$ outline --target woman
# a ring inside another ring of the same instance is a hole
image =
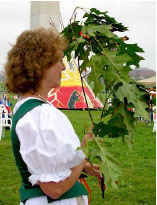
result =
[[[87,193],[83,186],[77,181],[83,169],[90,175],[99,176],[98,170],[87,161],[83,152],[77,149],[81,144],[71,124],[64,114],[46,101],[47,95],[50,89],[59,87],[61,79],[61,73],[65,68],[62,62],[64,49],[66,48],[66,41],[54,31],[50,29],[39,28],[39,29],[25,31],[18,37],[16,43],[8,53],[8,59],[5,67],[6,71],[6,83],[8,90],[21,96],[21,98],[14,107],[14,112],[13,123],[11,133],[12,145],[16,163],[22,179],[22,184],[20,191],[21,204],[30,205],[45,205],[49,204],[56,205],[88,205]],[[88,132],[86,138],[92,134]]]

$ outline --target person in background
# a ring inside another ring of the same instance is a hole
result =
[[[156,106],[153,106],[153,124],[154,122],[153,128],[153,132],[156,132]]]
[[[11,118],[12,114],[11,107],[11,103],[8,95],[7,97],[5,106],[8,112],[8,117]]]
[[[0,99],[0,104],[3,104],[3,101],[1,96]]]
[[[22,180],[22,184],[20,190],[20,194],[21,204],[30,205],[87,205],[88,201],[87,192],[83,186],[78,180],[82,170],[89,174],[100,178],[99,171],[96,166],[90,164],[86,158],[85,154],[78,148],[81,146],[79,139],[67,117],[59,110],[47,101],[47,93],[53,88],[60,86],[61,78],[61,74],[65,69],[62,61],[64,50],[67,45],[66,40],[52,29],[39,28],[39,29],[24,31],[17,39],[16,43],[9,52],[7,62],[5,66],[6,76],[6,84],[9,91],[20,96],[20,100],[16,104],[13,111],[13,117],[11,135],[12,147],[15,160]],[[87,138],[92,135],[91,131],[84,136]]]

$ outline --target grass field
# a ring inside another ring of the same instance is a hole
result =
[[[149,127],[143,123],[139,122],[136,127],[134,139],[134,143],[132,149],[128,149],[126,145],[122,143],[121,139],[109,140],[112,142],[112,146],[110,148],[113,153],[121,163],[121,165],[123,172],[123,176],[118,180],[119,186],[119,190],[114,192],[106,192],[104,201],[101,197],[101,193],[98,187],[96,180],[92,177],[88,178],[88,182],[91,188],[92,192],[92,200],[91,205],[156,205],[155,178],[156,175],[155,170],[155,145],[156,143],[155,138],[155,134],[152,133],[152,126]],[[9,130],[5,130],[5,136],[0,143],[0,205],[19,205],[18,189],[20,185],[20,180],[13,159],[10,142]],[[90,124],[90,120],[86,111],[64,111],[71,121],[77,133],[80,137],[81,140],[85,131]],[[92,115],[93,115],[96,121],[98,117],[99,112],[93,111]]]

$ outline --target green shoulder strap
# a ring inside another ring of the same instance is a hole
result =
[[[22,185],[20,191],[20,195],[21,201],[25,202],[27,200],[30,198],[41,196],[45,195],[41,190],[39,186],[37,186],[31,187],[33,186],[29,183],[28,178],[30,175],[30,174],[27,167],[22,158],[19,152],[20,148],[20,144],[15,130],[16,129],[16,125],[19,119],[23,117],[24,115],[35,107],[39,106],[44,103],[46,103],[46,102],[36,99],[30,99],[23,103],[16,112],[13,117],[12,124],[11,132],[11,136],[13,151],[15,158],[16,164],[20,172],[22,179]],[[83,195],[88,195],[88,193],[84,186],[78,182],[76,182],[74,186],[68,191],[61,196],[58,200],[66,199],[76,197]],[[57,200],[55,200],[47,196],[48,202],[49,203],[50,203]]]
[[[30,99],[28,100],[22,104],[16,112],[13,117],[13,124],[16,125],[19,119],[24,116],[24,115],[35,107],[36,107],[44,103],[46,103],[46,102],[36,99]]]
[[[12,148],[16,164],[17,168],[18,168],[22,179],[22,183],[25,184],[25,187],[31,187],[31,185],[29,181],[28,180],[28,176],[29,178],[30,174],[27,167],[22,158],[20,152],[20,143],[18,138],[16,134],[16,125],[18,121],[19,120],[28,112],[33,109],[33,108],[38,106],[44,103],[46,103],[42,101],[37,99],[29,99],[20,106],[18,110],[17,110],[13,116],[12,122],[11,133],[11,138]]]

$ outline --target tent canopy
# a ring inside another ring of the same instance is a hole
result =
[[[96,98],[92,90],[89,86],[87,82],[84,80],[83,84],[84,84],[84,92],[83,91],[81,81],[80,75],[76,64],[74,59],[72,58],[70,62],[68,62],[66,57],[64,57],[63,61],[66,68],[65,71],[62,72],[61,85],[60,87],[53,89],[50,90],[48,94],[48,99],[52,104],[58,108],[65,109],[84,109],[89,108],[94,109],[101,108],[104,106],[103,105],[98,98]],[[85,91],[86,96],[85,100],[84,94]]]

